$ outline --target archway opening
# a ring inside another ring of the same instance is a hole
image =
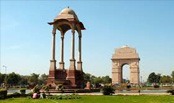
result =
[[[130,66],[128,64],[124,64],[122,67],[122,83],[130,83]]]

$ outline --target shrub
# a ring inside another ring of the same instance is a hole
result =
[[[4,90],[0,90],[0,99],[5,99],[7,96],[7,90],[3,89]]]
[[[21,88],[20,91],[21,95],[25,95],[26,91],[26,89],[25,88]]]
[[[33,88],[33,93],[38,93],[39,92],[41,88],[37,85]]]
[[[42,88],[45,92],[49,92],[49,87],[47,86],[43,86]]]
[[[40,94],[40,97],[44,99],[45,97],[46,99],[46,94],[44,92]]]
[[[102,89],[103,95],[112,95],[114,92],[114,90],[112,86],[104,86]]]
[[[27,96],[32,97],[33,93],[34,92],[31,92],[27,94]]]
[[[159,88],[159,85],[154,85],[154,88]]]
[[[14,98],[19,97],[22,95],[20,93],[16,92],[12,94],[10,94],[6,97],[10,98]]]
[[[128,85],[126,86],[128,90],[129,89],[131,88],[131,85]]]
[[[171,95],[174,95],[174,90],[168,90],[167,93],[171,93]]]
[[[46,98],[51,99],[58,100],[62,100],[75,99],[80,99],[80,97],[79,96],[75,94],[70,94],[72,95],[59,95],[49,96]]]

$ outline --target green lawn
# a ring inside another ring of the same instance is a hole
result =
[[[81,96],[81,98],[80,99],[66,100],[59,100],[43,99],[37,99],[21,98],[13,98],[4,100],[0,100],[0,103],[174,103],[174,96],[154,96],[143,95],[139,96]]]

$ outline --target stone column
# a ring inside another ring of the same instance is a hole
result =
[[[50,69],[51,71],[55,71],[56,67],[55,53],[55,49],[56,35],[56,29],[53,29],[52,34],[52,57],[50,61]]]
[[[60,46],[61,48],[60,51],[61,49],[60,53],[61,51],[60,58],[59,67],[60,69],[64,69],[64,33],[61,32],[61,45]]]
[[[118,83],[122,83],[122,78],[123,80],[122,73],[122,68],[120,66],[118,69]]]
[[[76,66],[75,68],[75,30],[72,30],[72,37],[71,50],[71,55],[70,64],[70,68],[68,69],[72,70],[75,70]]]
[[[78,60],[77,65],[78,63],[77,67],[77,71],[78,70],[82,71],[82,62],[81,58],[83,58],[81,56],[82,52],[81,47],[82,49],[81,44],[81,39],[82,37],[80,32],[79,37],[79,41],[78,54]]]
[[[139,84],[139,67],[130,67],[131,72],[130,76],[131,74],[130,83],[135,84]]]
[[[113,84],[117,83],[120,84],[121,83],[122,75],[121,66],[120,68],[119,62],[115,61],[113,61],[112,66],[112,82]]]
[[[75,54],[74,50],[75,52],[75,32],[76,31],[72,30],[72,40],[71,49],[71,53],[70,66],[68,71],[67,72],[67,78],[65,79],[70,80],[71,84],[72,87],[76,87],[76,82],[75,73],[76,69],[75,64],[75,57],[74,59],[75,55],[74,52]]]
[[[56,34],[56,30],[57,29],[53,28],[52,35],[52,51],[50,63],[50,67],[48,79],[47,83],[53,83],[55,79],[56,63],[55,56],[55,48]]]
[[[53,28],[52,35],[52,60],[55,60],[55,42],[56,32]]]

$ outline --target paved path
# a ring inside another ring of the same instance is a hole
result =
[[[112,95],[170,95],[170,93],[139,93],[141,94],[137,93],[116,93]],[[100,93],[78,93],[78,95],[103,95],[103,94],[99,92]],[[50,93],[53,95],[62,95],[71,94],[73,93]]]

